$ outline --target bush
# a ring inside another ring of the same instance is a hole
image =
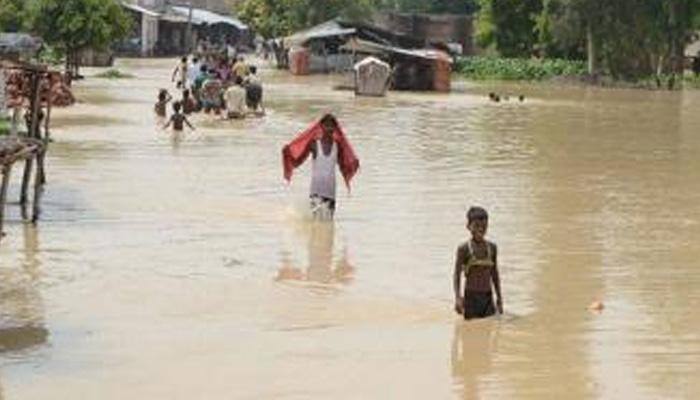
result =
[[[582,76],[586,74],[586,64],[582,61],[574,61],[559,59],[544,59],[540,60],[509,58],[487,57],[466,57],[456,60],[455,71],[465,77],[478,80],[543,80],[561,76]]]
[[[690,74],[685,76],[684,81],[684,88],[700,89],[700,75],[697,76],[695,75]]]
[[[127,79],[135,77],[132,74],[124,73],[116,69],[110,69],[108,70],[103,72],[96,75],[97,78],[114,79]]]
[[[39,62],[45,64],[56,66],[62,65],[64,58],[53,46],[45,46],[40,52],[37,57]]]
[[[7,135],[10,133],[11,125],[9,119],[4,118],[0,118],[0,136]]]

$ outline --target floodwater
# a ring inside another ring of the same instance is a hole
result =
[[[11,205],[7,236],[0,246],[0,387],[3,399],[294,399],[323,398],[688,399],[700,396],[700,245],[700,94],[459,83],[451,95],[392,93],[385,99],[355,98],[351,92],[332,91],[333,77],[294,78],[271,70],[264,71],[268,117],[228,123],[201,115],[191,118],[198,130],[177,135],[158,130],[151,110],[159,87],[170,87],[171,60],[123,60],[118,67],[138,77],[130,80],[89,79],[76,85],[81,104],[56,112],[42,220],[37,228],[20,223],[18,208]],[[351,194],[342,190],[335,224],[312,224],[305,217],[309,167],[298,170],[290,186],[282,181],[280,153],[282,145],[324,111],[336,111],[363,162]],[[483,204],[491,213],[489,237],[498,244],[506,312],[504,318],[465,323],[452,312],[451,272],[455,249],[466,237],[463,215],[470,204]],[[487,92],[527,95],[526,102],[489,103]],[[602,313],[590,313],[587,306],[596,299],[606,304]]]

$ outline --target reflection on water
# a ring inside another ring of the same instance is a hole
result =
[[[332,91],[333,77],[292,77],[280,71],[263,70],[269,113],[265,118],[228,122],[204,115],[191,116],[197,132],[167,133],[155,126],[151,105],[160,87],[168,87],[174,60],[119,60],[119,68],[138,77],[118,83],[90,78],[75,84],[76,95],[88,101],[56,111],[41,234],[41,247],[34,232],[14,222],[0,248],[0,290],[10,336],[15,328],[29,329],[19,336],[46,343],[37,327],[52,326],[47,360],[22,359],[31,366],[4,366],[3,387],[21,399],[76,398],[86,392],[99,399],[123,399],[125,386],[134,398],[229,398],[233,390],[243,398],[426,398],[587,399],[592,398],[681,399],[698,397],[700,367],[700,276],[698,269],[700,231],[700,92],[648,92],[531,85],[465,84],[462,94],[393,93],[382,99],[359,99],[350,92]],[[314,224],[287,216],[290,204],[308,200],[309,163],[298,169],[290,185],[283,183],[280,161],[281,147],[327,109],[336,112],[363,165],[349,194],[339,190],[339,207],[334,224]],[[499,260],[506,311],[519,316],[517,322],[491,321],[453,325],[450,282],[455,247],[466,239],[463,214],[472,203],[485,206],[491,212],[489,238],[499,244]],[[525,93],[526,102],[489,103],[486,92]],[[586,310],[594,299],[607,305],[599,315]]]
[[[42,300],[37,286],[41,267],[41,262],[38,255],[39,249],[38,228],[31,224],[23,224],[23,257],[20,268],[0,268],[0,352],[20,351],[45,343],[49,335],[48,331],[43,325],[44,316]]]
[[[484,378],[492,372],[492,359],[497,351],[499,322],[495,317],[487,320],[467,322],[460,320],[455,323],[451,349],[451,365],[452,377],[458,389],[462,391],[461,397],[465,399],[487,398],[479,389]]]
[[[331,220],[309,220],[298,224],[297,231],[302,231],[302,235],[307,237],[307,253],[308,259],[306,268],[295,267],[288,252],[281,252],[281,264],[276,277],[276,281],[305,281],[326,284],[348,284],[352,281],[355,269],[349,262],[347,245],[343,249],[340,258],[334,264],[335,223]]]

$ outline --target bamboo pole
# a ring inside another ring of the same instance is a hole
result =
[[[34,185],[34,195],[33,204],[32,219],[32,223],[36,224],[39,218],[40,214],[40,204],[41,196],[43,192],[43,185],[41,177],[43,176],[43,171],[44,167],[43,163],[42,158],[43,149],[41,149],[37,155],[38,159],[37,166],[37,171],[35,176]]]
[[[40,74],[37,72],[33,72],[31,80],[31,90],[32,92],[30,101],[31,113],[31,120],[28,135],[31,138],[41,139],[38,134],[39,126],[39,120],[38,116],[40,108],[40,100],[39,96],[40,86]],[[30,157],[25,161],[25,165],[22,182],[20,196],[20,204],[23,206],[27,204],[28,198],[28,191],[32,173],[34,157]],[[37,156],[37,162],[39,161]]]
[[[46,172],[44,164],[45,162],[45,156],[50,140],[50,133],[49,126],[51,114],[52,106],[52,101],[50,93],[47,103],[45,119],[44,136],[42,140],[44,144],[40,152],[39,162],[41,165],[41,181],[42,185],[46,184]]]
[[[22,181],[19,201],[21,206],[26,206],[28,199],[28,190],[30,182],[33,169],[33,161],[34,155],[25,160],[25,162]]]
[[[31,103],[30,101],[32,116],[29,137],[41,139],[38,131],[39,127],[40,96],[40,79],[41,77],[39,72],[32,72],[32,81],[31,88],[32,92]]]
[[[1,171],[2,175],[2,180],[0,186],[0,240],[5,235],[3,231],[4,218],[5,210],[6,203],[7,193],[11,171],[11,163],[3,166],[2,167]]]
[[[47,102],[44,131],[44,138],[46,142],[50,142],[50,121],[52,109],[52,101],[51,96],[49,93],[49,98]]]
[[[32,137],[43,143],[44,143],[35,154],[37,164],[37,168],[34,180],[34,193],[32,219],[33,224],[37,222],[40,214],[40,201],[43,190],[43,183],[45,182],[44,163],[44,154],[46,145],[41,136],[39,113],[41,109],[41,100],[40,96],[41,84],[41,74],[37,72],[33,77],[33,90],[32,101],[34,112],[32,116]],[[50,102],[50,91],[48,101]]]

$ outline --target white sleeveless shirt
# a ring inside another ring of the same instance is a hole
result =
[[[316,141],[316,156],[313,160],[312,168],[311,191],[311,196],[318,196],[330,199],[335,199],[336,195],[336,169],[338,154],[337,144],[333,141],[330,154],[326,155],[323,150],[323,145],[320,139]]]

